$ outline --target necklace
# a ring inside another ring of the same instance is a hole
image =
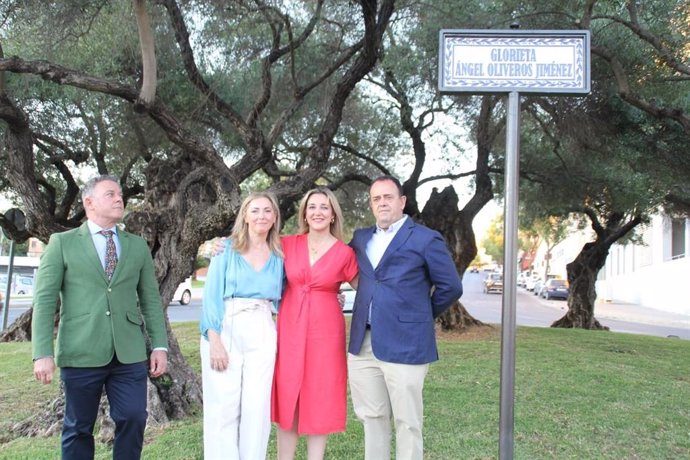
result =
[[[331,242],[328,240],[324,241],[312,242],[308,241],[307,239],[309,251],[312,258],[316,258],[321,252],[324,246],[329,244]]]

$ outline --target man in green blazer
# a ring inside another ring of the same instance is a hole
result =
[[[101,394],[104,387],[111,407],[110,414],[116,424],[113,459],[140,459],[147,414],[147,373],[156,378],[167,371],[167,333],[153,263],[148,245],[142,238],[118,229],[116,225],[123,217],[124,205],[118,179],[113,176],[98,176],[88,181],[82,192],[82,200],[88,221],[78,228],[52,235],[40,262],[33,299],[32,340],[35,378],[46,385],[51,382],[57,364],[65,390],[65,411],[62,436],[62,459],[88,459],[94,456],[93,432]],[[55,348],[53,339],[54,319],[59,295],[61,302],[60,317]],[[147,363],[146,339],[143,330],[147,332],[153,350]]]

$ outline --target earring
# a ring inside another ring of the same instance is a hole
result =
[[[335,221],[335,218],[332,218],[330,222],[331,222],[332,225]]]

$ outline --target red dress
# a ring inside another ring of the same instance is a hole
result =
[[[346,388],[347,380],[345,320],[337,298],[337,293],[342,282],[350,281],[358,272],[354,251],[342,241],[338,241],[310,267],[306,234],[282,237],[282,244],[287,285],[282,297],[277,318],[278,345],[272,395],[272,420],[285,430],[292,430],[295,408],[299,412],[297,432],[301,434],[317,435],[346,431]]]

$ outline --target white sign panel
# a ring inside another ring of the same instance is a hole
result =
[[[581,94],[590,92],[590,34],[587,30],[563,31],[441,30],[439,54],[439,90],[444,93],[460,92],[481,93],[525,92],[533,93]]]

